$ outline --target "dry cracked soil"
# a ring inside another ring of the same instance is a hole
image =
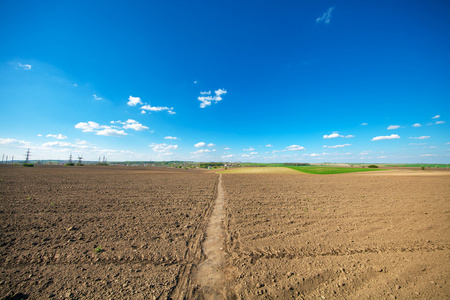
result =
[[[269,172],[217,174],[206,170],[137,167],[87,166],[82,167],[38,166],[31,168],[0,165],[0,299],[330,299],[448,299],[450,295],[450,234],[450,172],[397,171],[327,175],[315,175],[288,172],[275,174]]]

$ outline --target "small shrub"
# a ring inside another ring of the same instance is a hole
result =
[[[422,166],[421,169],[424,170],[425,168],[426,167]]]
[[[94,251],[94,252],[99,253],[103,252],[104,251],[101,246],[99,246],[95,248]]]
[[[73,163],[66,163],[65,166],[75,166],[75,164]]]
[[[378,168],[378,166],[376,165],[369,165],[368,168]]]
[[[34,165],[30,163],[23,163],[23,166],[26,167],[34,167]]]

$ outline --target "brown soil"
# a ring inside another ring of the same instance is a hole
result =
[[[218,175],[212,172],[158,168],[94,167],[39,167],[27,168],[0,165],[0,299],[64,299],[199,299],[260,299],[317,299],[336,298],[355,299],[368,298],[379,299],[390,298],[445,299],[450,297],[450,235],[450,175],[447,171],[434,176],[401,174],[390,176],[373,172],[332,175],[286,174],[226,174]],[[100,246],[102,251],[93,251]]]

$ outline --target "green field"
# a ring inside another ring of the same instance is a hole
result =
[[[387,164],[386,167],[415,167],[419,168],[423,166],[422,165],[423,164]],[[448,168],[450,165],[448,164],[430,164],[424,163],[423,165],[426,168],[430,167],[431,168],[437,168],[435,167],[442,168]]]
[[[302,172],[310,174],[339,174],[343,173],[362,172],[372,171],[387,170],[385,169],[379,169],[363,168],[341,167],[336,167],[314,166],[298,166],[300,167],[293,166],[289,167],[289,168]]]

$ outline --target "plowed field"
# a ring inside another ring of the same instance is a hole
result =
[[[0,299],[169,299],[221,299],[325,299],[330,298],[361,299],[368,298],[445,299],[450,297],[450,214],[450,172],[414,172],[414,176],[397,170],[391,177],[389,171],[332,175],[314,175],[299,173],[226,173],[219,175],[209,171],[159,168],[37,166],[33,168],[26,168],[1,165],[0,173]]]

